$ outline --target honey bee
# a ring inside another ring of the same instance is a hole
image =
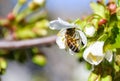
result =
[[[66,40],[66,44],[68,47],[69,48],[74,52],[77,53],[80,51],[81,44],[82,42],[81,43],[81,38],[79,32],[75,30],[77,29],[73,28],[68,28],[66,31],[65,36]]]
[[[73,55],[74,54],[79,52],[81,48],[84,48],[87,44],[87,39],[85,35],[81,30],[76,24],[67,22],[59,18],[57,19],[59,20],[54,20],[50,22],[50,28],[54,30],[60,30],[57,36],[56,41],[56,42],[60,49],[66,49],[66,51],[67,51],[71,54]]]

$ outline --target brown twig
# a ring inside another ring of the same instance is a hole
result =
[[[12,49],[25,48],[33,46],[47,45],[48,44],[55,43],[56,37],[57,36],[50,36],[48,37],[40,38],[27,40],[15,41],[0,41],[0,49]]]

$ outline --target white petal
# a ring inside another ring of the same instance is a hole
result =
[[[104,55],[103,52],[103,48],[104,42],[102,41],[96,41],[96,42],[92,44],[92,50],[91,48],[92,54],[99,56]]]
[[[105,55],[105,57],[110,63],[112,61],[113,55],[112,51],[108,50]]]
[[[75,30],[79,32],[81,38],[85,48],[86,44],[87,46],[87,39],[85,35],[82,31],[78,30]]]
[[[63,19],[58,18],[58,20],[55,20],[51,21],[49,25],[51,29],[55,30],[59,30],[65,28],[72,28],[76,27],[76,25],[68,23],[68,22],[61,20]]]
[[[63,29],[58,33],[58,36],[56,40],[56,42],[60,49],[65,49],[66,48],[65,41],[65,34],[66,30],[64,29]]]
[[[83,58],[87,61],[88,54],[91,52],[90,47],[89,45],[88,49],[87,47],[83,53]]]
[[[104,42],[100,42],[98,41],[94,43],[87,48],[85,50],[83,54],[83,58],[88,62],[91,64],[96,65],[97,65],[102,61],[104,57],[103,50],[103,46]]]
[[[93,37],[95,33],[95,28],[92,26],[88,27],[85,27],[84,31],[87,36],[89,37]]]

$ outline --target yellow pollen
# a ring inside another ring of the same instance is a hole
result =
[[[96,62],[102,59],[102,56],[95,56],[91,53],[89,53],[88,57]]]

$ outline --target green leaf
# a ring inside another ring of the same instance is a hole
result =
[[[111,36],[111,37],[108,38],[104,46],[104,50],[112,49],[111,50],[113,49],[120,48],[120,28],[118,32],[117,30],[115,31],[114,32]],[[116,35],[115,33],[116,31]]]
[[[120,32],[119,34],[120,30],[115,23],[113,25],[112,23],[110,27],[109,28],[109,33],[104,45],[104,51],[108,50],[112,49],[110,50],[120,47],[120,43],[119,45],[120,39]]]
[[[105,13],[106,11],[104,6],[100,4],[98,4],[94,2],[93,1],[90,5],[94,13],[95,14],[96,14],[103,18],[106,18]]]
[[[119,34],[117,36],[115,40],[115,42],[112,46],[112,48],[120,48],[120,31],[119,29]]]

